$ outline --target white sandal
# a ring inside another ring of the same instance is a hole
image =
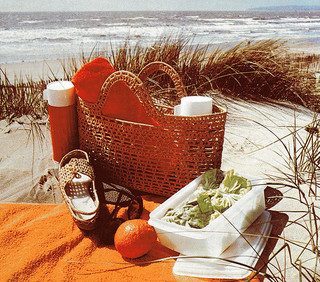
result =
[[[89,162],[89,156],[85,151],[79,150],[73,150],[64,156],[61,161],[59,167],[59,175],[60,189],[64,199],[74,220],[79,228],[85,230],[91,230],[96,227],[99,210],[99,201],[95,185],[94,174],[93,169]]]

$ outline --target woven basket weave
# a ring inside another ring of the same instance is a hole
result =
[[[189,182],[210,168],[219,168],[221,163],[226,117],[226,110],[217,106],[213,106],[213,115],[185,117],[173,115],[173,109],[154,104],[144,84],[149,75],[157,71],[162,71],[169,75],[173,81],[179,98],[187,95],[178,73],[170,66],[161,62],[155,62],[148,65],[140,72],[139,77],[127,71],[118,71],[109,76],[102,87],[99,98],[98,103],[88,103],[79,98],[77,103],[80,144],[80,148],[89,153],[95,165],[102,174],[102,180],[114,183],[133,189],[163,196],[171,196]],[[108,117],[102,114],[102,109],[111,87],[118,81],[124,81],[143,105],[148,115],[158,122],[158,126],[132,122]]]

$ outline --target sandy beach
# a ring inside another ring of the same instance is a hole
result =
[[[0,149],[0,181],[2,186],[0,202],[19,202],[52,203],[61,201],[60,192],[55,197],[54,193],[58,192],[54,176],[50,178],[50,171],[55,171],[58,164],[52,161],[52,153],[49,128],[47,120],[38,121],[43,136],[37,135],[28,117],[24,117],[10,124],[3,120],[0,123],[0,139],[2,145]],[[48,179],[41,185],[41,176],[44,176]]]
[[[36,81],[46,77],[52,77],[52,78],[56,77],[60,79],[63,78],[64,71],[63,70],[63,64],[64,60],[46,60],[44,61],[30,61],[15,63],[6,63],[0,64],[0,68],[5,72],[7,76],[10,81],[14,81],[14,79],[24,79],[24,80],[29,78]]]

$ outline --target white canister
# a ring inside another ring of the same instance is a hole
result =
[[[179,115],[184,116],[207,115],[212,114],[212,110],[213,100],[211,97],[203,96],[188,96],[182,98],[181,101],[180,111]]]

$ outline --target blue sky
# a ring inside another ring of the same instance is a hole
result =
[[[244,10],[255,7],[286,5],[320,5],[320,0],[23,0],[0,0],[1,12],[12,11],[100,11],[106,10],[107,11],[121,11],[134,10],[134,11],[145,10],[202,10],[206,11],[211,10]]]

